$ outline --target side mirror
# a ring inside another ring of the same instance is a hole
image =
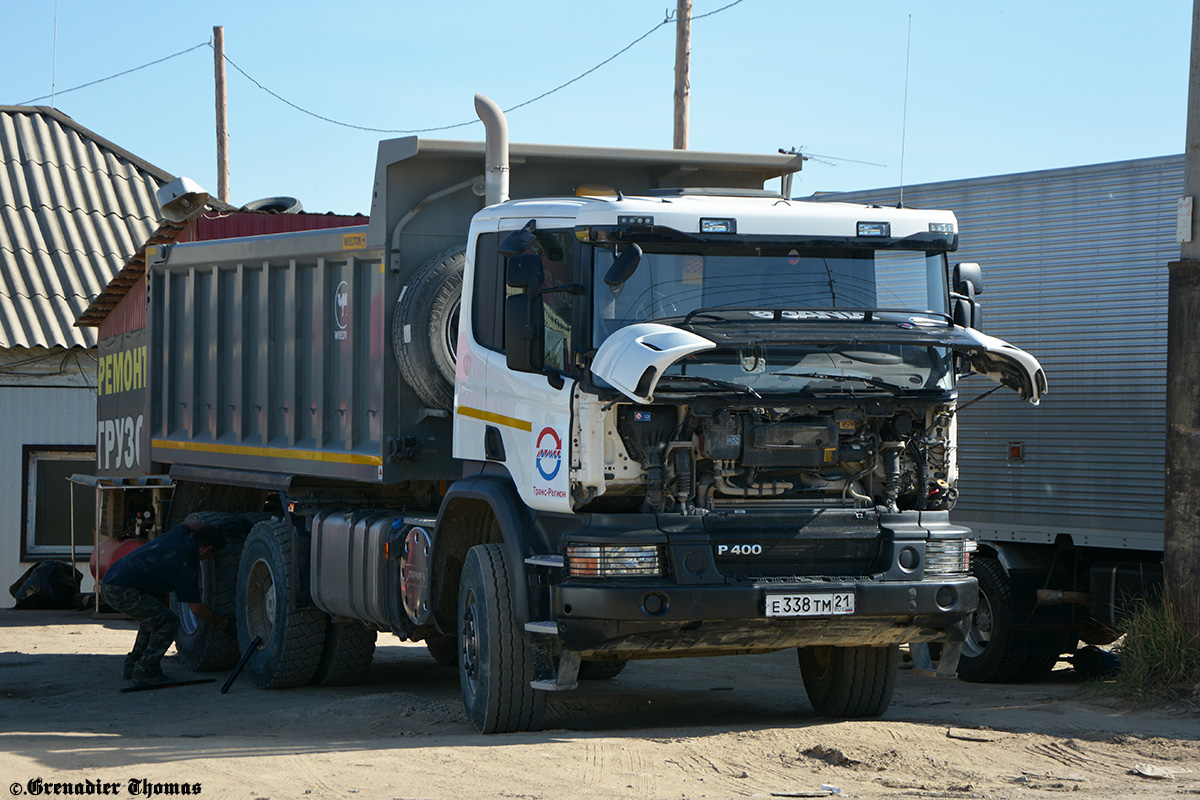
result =
[[[954,323],[962,327],[979,329],[981,322],[981,307],[975,297],[983,292],[982,271],[978,263],[962,262],[954,265],[952,275],[952,285],[953,317]]]
[[[532,245],[536,238],[536,221],[531,219],[523,228],[510,232],[501,242],[498,248],[501,255],[510,256],[522,253]]]
[[[620,286],[630,278],[636,270],[640,262],[643,252],[639,245],[631,242],[616,258],[604,277],[605,284],[615,289]]]
[[[505,282],[509,286],[529,292],[535,292],[540,289],[543,281],[542,258],[535,254],[521,254],[509,257],[506,266]]]
[[[978,263],[968,262],[963,262],[954,265],[952,278],[953,288],[955,292],[973,300],[975,296],[983,293],[982,271]]]
[[[544,371],[545,351],[544,338],[544,306],[539,296],[528,292],[522,292],[505,298],[505,338],[506,364],[509,369],[517,372],[540,373]]]
[[[956,325],[967,328],[973,328],[978,330],[981,324],[981,305],[976,301],[960,295],[953,295],[953,320]]]

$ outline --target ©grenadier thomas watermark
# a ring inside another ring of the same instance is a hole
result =
[[[202,785],[198,782],[157,782],[135,778],[124,781],[85,780],[81,781],[48,781],[42,778],[34,778],[24,783],[14,782],[9,787],[11,796],[48,796],[55,797],[96,796],[152,798],[201,795]]]

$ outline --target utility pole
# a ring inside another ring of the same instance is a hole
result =
[[[1180,197],[1176,236],[1181,246],[1180,260],[1168,264],[1169,275],[1168,302],[1166,486],[1164,561],[1166,599],[1192,635],[1200,635],[1200,251],[1193,211],[1200,188],[1200,0],[1194,0],[1185,155],[1184,197]]]
[[[690,92],[690,33],[692,0],[677,0],[677,26],[674,104],[674,149],[688,149],[688,135]]]
[[[215,77],[216,127],[217,147],[217,170],[218,198],[223,202],[229,203],[229,172],[226,85],[223,26],[213,26],[213,38]]]

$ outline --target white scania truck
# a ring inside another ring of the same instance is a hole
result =
[[[378,630],[428,644],[435,658],[458,665],[467,716],[484,733],[535,728],[548,692],[616,674],[628,659],[798,650],[800,675],[814,709],[828,716],[879,715],[890,703],[901,642],[961,643],[978,594],[969,570],[972,533],[947,519],[956,491],[956,378],[970,371],[987,375],[1036,404],[1047,387],[1035,358],[971,328],[977,265],[947,266],[959,234],[952,212],[802,202],[785,198],[799,157],[513,145],[495,105],[476,98],[488,131],[487,153],[479,144],[403,139],[381,142],[370,223],[365,227],[174,245],[149,259],[148,405],[153,463],[174,480],[173,518],[196,511],[225,528],[233,547],[204,566],[205,599],[238,619],[239,640],[264,639],[246,669],[260,687],[354,681],[369,665]],[[237,653],[223,636],[187,616],[178,644],[186,665],[224,667]],[[763,191],[765,180],[783,176],[784,193]]]

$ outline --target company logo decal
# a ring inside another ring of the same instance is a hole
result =
[[[552,427],[545,427],[539,435],[536,444],[535,465],[542,478],[551,482],[557,475],[561,467],[562,458],[561,451],[561,439]]]
[[[341,281],[334,292],[334,319],[337,329],[334,334],[335,340],[347,340],[347,335],[349,296],[349,287],[347,281]]]

